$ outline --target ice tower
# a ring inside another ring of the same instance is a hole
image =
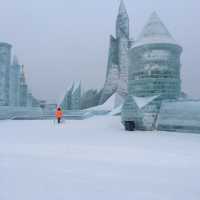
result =
[[[129,38],[129,19],[123,0],[122,0],[120,4],[119,10],[116,22],[116,38],[111,35],[110,38],[110,43],[108,60],[107,69],[106,79],[100,100],[100,104],[101,104],[107,100],[113,93],[117,92],[119,96],[125,97],[127,94],[128,72],[128,52],[131,42]]]
[[[150,17],[141,34],[129,51],[129,65],[128,96],[125,101],[122,111],[122,122],[131,120],[137,122],[139,118],[141,120],[137,124],[137,129],[152,130],[156,127],[156,121],[160,108],[162,100],[178,100],[181,94],[181,85],[180,70],[181,66],[180,61],[180,56],[182,51],[182,47],[178,45],[169,32],[156,13],[154,12]],[[134,110],[129,108],[131,104]],[[144,106],[140,106],[145,102]]]
[[[180,56],[182,51],[182,47],[178,45],[169,32],[156,13],[154,12],[149,19],[137,41],[134,44],[130,52],[129,81],[129,94],[141,97],[145,97],[157,95],[161,95],[161,99],[176,99],[180,96],[181,92],[181,87],[180,70],[181,66],[180,61]]]
[[[10,44],[6,43],[0,43],[0,106],[3,106],[8,105],[8,99],[9,93],[8,95],[9,85],[9,71],[11,56],[11,50],[12,46]]]

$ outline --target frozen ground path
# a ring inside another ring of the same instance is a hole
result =
[[[52,121],[0,121],[0,200],[124,200],[200,200],[200,135],[186,134],[150,132],[136,132],[130,133],[124,132],[118,117],[98,117],[80,121],[67,121],[65,125],[59,126],[55,126]]]

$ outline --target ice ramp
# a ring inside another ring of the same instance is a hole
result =
[[[160,112],[158,116],[157,125],[157,129],[163,131],[170,131],[183,132],[200,133],[200,101],[178,101],[174,102],[163,102],[161,106]]]

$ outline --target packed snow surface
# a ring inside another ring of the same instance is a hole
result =
[[[130,200],[200,200],[200,195],[199,185],[200,181],[200,161],[199,157],[200,147],[200,135],[162,132],[125,132],[121,126],[119,117],[104,117],[91,118],[83,121],[67,121],[63,124],[59,126],[52,121],[0,121],[0,200],[123,200],[121,199]]]

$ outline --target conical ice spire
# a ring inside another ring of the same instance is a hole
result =
[[[176,42],[171,35],[163,23],[158,16],[156,12],[153,12],[150,17],[142,32],[139,37],[134,46],[144,45],[145,44],[160,43],[177,44]]]
[[[119,14],[127,13],[127,11],[123,0],[121,0],[119,8]]]
[[[167,37],[172,39],[172,37],[167,29],[158,16],[156,12],[153,12],[151,16],[150,17],[148,22],[144,28],[144,29],[140,37],[159,36],[158,35]]]
[[[121,0],[119,8],[119,12],[117,17],[116,26],[116,36],[117,38],[121,38],[124,37],[129,38],[129,17],[123,0]]]

